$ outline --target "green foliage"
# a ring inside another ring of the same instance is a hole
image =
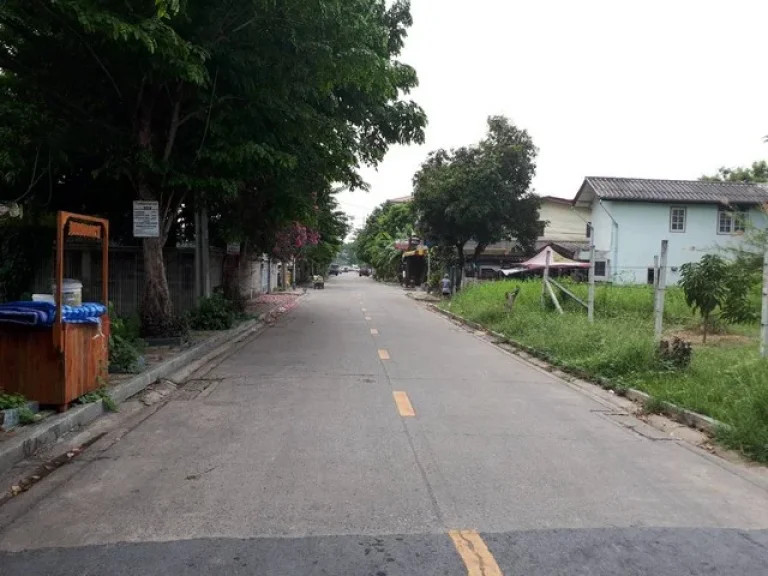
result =
[[[144,343],[140,336],[140,328],[137,317],[126,319],[118,316],[111,302],[109,306],[110,327],[109,350],[109,367],[110,371],[121,373],[131,373],[135,371]]]
[[[412,204],[397,204],[386,202],[375,209],[367,219],[364,228],[357,232],[354,243],[354,249],[359,261],[372,266],[378,279],[388,280],[396,278],[402,256],[402,251],[395,248],[395,241],[407,239],[413,234],[415,220]]]
[[[19,423],[22,425],[28,425],[36,423],[42,419],[42,415],[33,412],[30,408],[26,406],[18,407],[18,413]]]
[[[119,409],[115,401],[112,399],[106,386],[103,386],[92,392],[83,395],[76,400],[80,404],[89,404],[101,400],[105,409],[111,412],[118,412]]]
[[[744,341],[724,341],[695,347],[689,369],[674,369],[658,359],[653,341],[653,289],[645,286],[623,287],[598,285],[596,300],[605,304],[596,306],[596,320],[591,325],[581,308],[567,306],[565,316],[543,311],[540,304],[541,282],[487,282],[465,290],[445,305],[453,312],[503,334],[509,339],[533,348],[553,362],[588,377],[608,379],[613,388],[637,388],[658,399],[716,418],[730,427],[719,434],[720,440],[757,460],[768,462],[768,363],[759,357],[757,338]],[[665,325],[672,332],[689,327],[694,321],[681,289],[672,286],[667,292],[665,311]],[[522,288],[511,314],[504,309],[504,294],[518,286]],[[736,326],[731,331],[758,334],[755,326]]]
[[[421,228],[426,236],[444,246],[456,247],[459,267],[464,268],[464,246],[471,240],[476,240],[475,260],[488,245],[506,238],[514,238],[524,251],[531,251],[539,232],[538,216],[539,200],[529,188],[535,172],[535,159],[537,150],[527,132],[518,128],[504,117],[497,116],[488,118],[488,134],[479,144],[450,151],[441,150],[431,153],[414,177],[414,201]]]
[[[144,240],[146,287],[142,305],[143,332],[148,335],[167,335],[179,330],[174,320],[162,256],[163,245],[174,233],[189,234],[189,208],[205,203],[221,238],[246,240],[260,252],[270,252],[276,230],[292,220],[315,228],[315,220],[330,216],[331,182],[364,189],[359,167],[380,163],[390,145],[423,141],[426,115],[408,96],[418,82],[415,70],[399,59],[411,20],[409,2],[377,0],[263,2],[259,0],[158,0],[144,3],[82,0],[6,0],[0,18],[0,143],[0,173],[5,179],[0,198],[20,198],[49,210],[62,209],[109,215],[119,238],[130,241],[130,208],[132,199],[159,201],[162,216],[160,240]],[[335,241],[330,235],[312,258],[326,261]]]
[[[237,312],[234,304],[229,300],[220,294],[215,294],[210,297],[201,299],[197,307],[189,313],[189,319],[190,327],[195,330],[227,330],[232,327],[237,317]]]
[[[51,227],[37,224],[26,219],[0,220],[0,301],[12,301],[21,299],[22,295],[30,291],[34,278],[37,266],[45,259],[51,256],[54,232]]]
[[[0,389],[0,410],[4,410],[8,409],[19,408],[27,405],[27,399],[23,395],[19,394],[13,394],[7,393]]]
[[[698,311],[703,319],[703,338],[706,343],[707,331],[710,326],[710,320],[713,313],[726,300],[726,281],[728,273],[728,265],[720,256],[712,254],[706,254],[699,262],[687,263],[681,266],[681,274],[680,285],[684,292],[688,304],[694,311]]]
[[[700,180],[709,181],[736,182],[748,182],[759,183],[768,182],[768,162],[762,160],[754,162],[750,167],[739,167],[731,168],[721,167],[715,175],[707,176],[702,176]]]

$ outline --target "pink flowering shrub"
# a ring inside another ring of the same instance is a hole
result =
[[[294,221],[284,227],[276,233],[275,238],[274,254],[277,258],[285,260],[292,258],[304,247],[317,245],[320,240],[320,236],[318,232],[309,228],[298,222]]]

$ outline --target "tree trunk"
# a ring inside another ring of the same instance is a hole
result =
[[[707,316],[706,315],[703,319],[703,344],[707,344],[707,336],[709,320]]]
[[[164,239],[160,238],[144,238],[143,243],[143,252],[145,285],[141,308],[142,325],[149,336],[161,336],[158,332],[163,332],[172,316],[172,304],[166,274],[163,252]]]

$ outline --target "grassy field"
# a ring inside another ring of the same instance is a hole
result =
[[[444,306],[451,311],[501,333],[513,340],[543,352],[556,364],[582,371],[590,376],[606,378],[618,388],[632,387],[646,392],[659,400],[665,400],[715,418],[731,426],[719,432],[719,440],[758,461],[768,462],[768,362],[758,357],[758,325],[731,326],[712,336],[706,346],[701,344],[700,322],[687,307],[681,289],[668,289],[665,304],[665,335],[678,335],[692,343],[694,348],[691,366],[683,370],[672,369],[657,359],[653,342],[653,292],[649,286],[622,287],[598,285],[595,298],[596,319],[594,325],[588,322],[584,308],[569,299],[563,316],[552,309],[543,310],[541,306],[541,282],[531,281],[485,283],[466,289]],[[512,313],[505,311],[503,295],[517,286],[522,288]],[[570,285],[574,292],[586,299],[587,286]]]

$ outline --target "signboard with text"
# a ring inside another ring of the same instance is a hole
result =
[[[134,201],[133,206],[133,236],[137,238],[156,238],[160,236],[160,228],[159,205],[157,201]]]

